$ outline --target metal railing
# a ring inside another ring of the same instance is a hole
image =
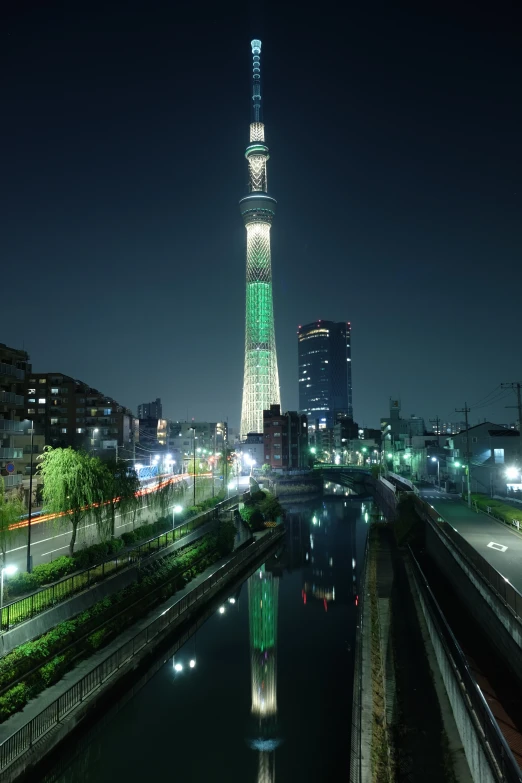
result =
[[[431,621],[439,639],[450,667],[464,692],[462,696],[472,722],[476,727],[478,736],[486,756],[492,764],[494,775],[497,779],[511,783],[521,783],[522,773],[490,709],[486,700],[469,667],[465,656],[432,592],[421,568],[410,548],[410,554],[414,569],[414,577],[430,616]]]
[[[23,459],[23,448],[0,447],[0,458],[5,459]]]
[[[0,390],[0,404],[9,404],[21,407],[24,405],[24,397],[15,393],[6,391]]]
[[[25,371],[14,366],[1,362],[0,363],[0,375],[10,376],[19,380],[23,380],[25,376]]]
[[[169,626],[180,619],[189,609],[193,609],[205,596],[234,572],[244,569],[248,562],[258,558],[283,535],[280,529],[268,532],[259,542],[252,544],[240,552],[231,560],[220,568],[129,640],[53,702],[34,718],[23,726],[0,745],[0,771],[2,771],[37,742],[84,700]]]
[[[422,518],[429,522],[436,530],[446,536],[460,553],[482,577],[512,611],[518,619],[522,621],[522,596],[514,586],[500,573],[468,542],[433,508],[419,497],[414,495],[414,501],[417,509]]]
[[[18,486],[22,483],[23,478],[22,474],[11,474],[3,477],[4,485],[5,488],[10,488]]]

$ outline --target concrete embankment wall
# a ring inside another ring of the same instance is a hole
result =
[[[426,600],[415,569],[410,570],[412,584],[416,586],[418,599],[426,624],[439,670],[441,675],[464,751],[470,772],[473,780],[483,783],[495,783],[498,779],[495,773],[495,763],[487,751],[487,745],[479,724],[477,716],[473,713],[468,696],[449,653],[446,649],[436,626],[436,620]]]
[[[425,526],[426,551],[452,586],[467,610],[480,625],[497,650],[504,663],[522,687],[522,626],[519,619],[514,614],[492,590],[478,573],[446,538],[435,529],[433,525],[426,521]]]

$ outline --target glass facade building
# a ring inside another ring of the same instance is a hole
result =
[[[351,356],[351,324],[346,322],[319,321],[298,327],[299,401],[300,411],[308,416],[309,426],[315,426],[319,428],[332,428],[339,414],[353,419]]]

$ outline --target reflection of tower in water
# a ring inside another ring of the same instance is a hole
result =
[[[276,649],[277,633],[278,579],[263,566],[248,579],[251,670],[252,714],[256,722],[257,737],[251,742],[251,747],[259,751],[259,759],[257,783],[273,783],[275,779],[275,750],[279,742],[276,735],[277,697],[276,689],[277,671]]]

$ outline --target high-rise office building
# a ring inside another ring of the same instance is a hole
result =
[[[346,322],[319,321],[298,327],[299,397],[300,411],[308,416],[309,426],[322,429],[332,427],[340,416],[347,416],[353,419],[351,357],[351,324]]]
[[[245,350],[243,392],[240,435],[243,440],[249,433],[261,433],[263,425],[263,411],[280,402],[280,396],[275,338],[272,291],[270,236],[271,225],[275,213],[276,201],[267,193],[267,162],[269,158],[262,119],[260,63],[261,41],[255,40],[251,41],[253,61],[252,80],[252,113],[250,127],[250,142],[245,152],[249,170],[249,194],[240,200],[240,208],[247,234]]]
[[[162,419],[162,405],[161,400],[162,399],[158,398],[154,401],[145,403],[138,405],[138,419],[146,419],[150,418],[157,419]]]

